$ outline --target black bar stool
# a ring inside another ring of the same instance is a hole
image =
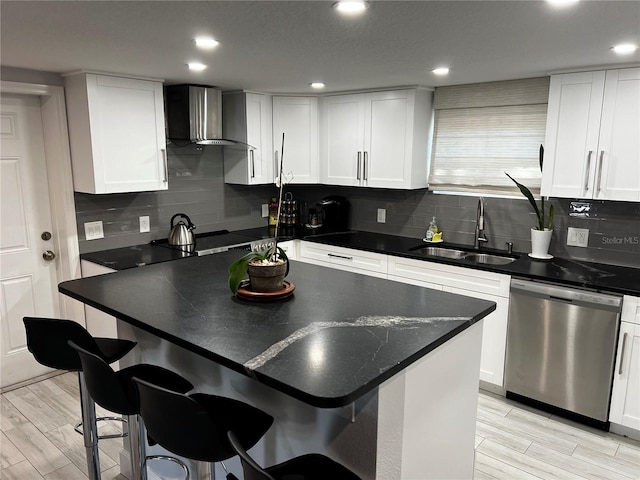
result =
[[[244,480],[284,480],[288,479],[307,480],[326,480],[330,479],[351,480],[361,480],[358,476],[337,462],[321,454],[306,454],[263,469],[246,451],[238,437],[233,431],[229,431],[227,435],[231,446],[241,459],[244,475]]]
[[[252,448],[273,424],[273,417],[266,413],[250,405],[236,400],[218,396],[200,393],[188,395],[174,392],[134,376],[133,381],[137,385],[140,403],[140,413],[151,437],[166,449],[178,455],[194,460],[212,463],[220,462],[227,473],[227,479],[237,478],[228,471],[222,460],[237,456],[226,438],[226,431],[232,430],[236,431],[238,442],[245,448]]]
[[[146,461],[152,459],[161,459],[176,462],[188,473],[186,465],[176,458],[163,455],[147,456],[144,434],[144,428],[140,414],[137,389],[132,380],[134,376],[155,383],[175,392],[186,393],[194,388],[190,382],[178,374],[159,366],[147,364],[139,364],[124,368],[116,372],[99,356],[79,346],[74,341],[68,341],[69,346],[77,352],[81,362],[88,391],[95,402],[102,407],[122,415],[137,416],[137,421],[128,422],[130,426],[136,425],[136,429],[130,429],[132,471],[134,478],[146,479]],[[137,448],[134,447],[137,439]],[[172,411],[167,414],[172,415]]]
[[[97,420],[114,420],[126,422],[124,418],[114,417],[106,417],[96,418],[94,402],[87,391],[81,363],[77,353],[66,344],[70,340],[99,356],[107,363],[112,363],[122,358],[135,346],[136,342],[120,339],[93,337],[86,329],[76,322],[70,320],[34,317],[24,317],[23,321],[25,325],[28,349],[39,363],[51,368],[78,372],[79,385],[82,414],[82,421],[75,426],[75,430],[83,435],[86,451],[89,480],[100,480],[100,469],[98,451],[98,439],[103,438],[113,438],[123,435],[112,435],[98,436]]]

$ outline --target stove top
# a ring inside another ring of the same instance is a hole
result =
[[[183,246],[169,245],[167,239],[155,240],[150,243],[152,244],[186,252],[199,256],[223,252],[232,249],[241,249],[249,251],[255,251],[267,249],[273,241],[273,239],[265,239],[253,240],[246,236],[232,233],[227,230],[220,230],[195,235],[195,246]]]

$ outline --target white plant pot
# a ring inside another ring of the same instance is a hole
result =
[[[537,257],[544,257],[548,255],[548,251],[553,231],[548,229],[543,230],[531,229],[532,256]]]

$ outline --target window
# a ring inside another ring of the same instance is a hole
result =
[[[541,176],[539,164],[539,145],[544,143],[549,84],[549,77],[443,87],[436,88],[434,98],[434,134],[429,182],[430,189],[454,192],[472,192],[484,194],[519,194],[517,188],[505,174],[507,172],[521,183],[527,185],[536,196],[539,192]]]

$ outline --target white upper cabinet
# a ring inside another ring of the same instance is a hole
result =
[[[75,191],[95,194],[164,190],[168,188],[164,111],[162,82],[145,79],[124,78],[119,76],[79,72],[65,77],[65,85],[70,144]]]
[[[329,96],[322,98],[321,131],[321,182],[326,184],[405,189],[425,188],[427,184],[427,166],[432,114],[432,92],[419,89],[409,89],[369,93]]]
[[[291,173],[293,177],[291,183],[296,184],[319,183],[318,106],[318,97],[311,97],[273,96],[273,146],[274,174],[276,178],[279,174],[280,160],[283,132],[284,134],[284,175]]]
[[[630,201],[640,201],[640,68],[625,69],[553,75],[550,84],[544,162],[541,193],[548,196]]]
[[[222,113],[224,138],[244,142],[254,148],[224,147],[224,171],[226,183],[252,185],[273,183],[274,177],[272,150],[272,99],[270,95],[244,92],[222,93],[223,104]]]

